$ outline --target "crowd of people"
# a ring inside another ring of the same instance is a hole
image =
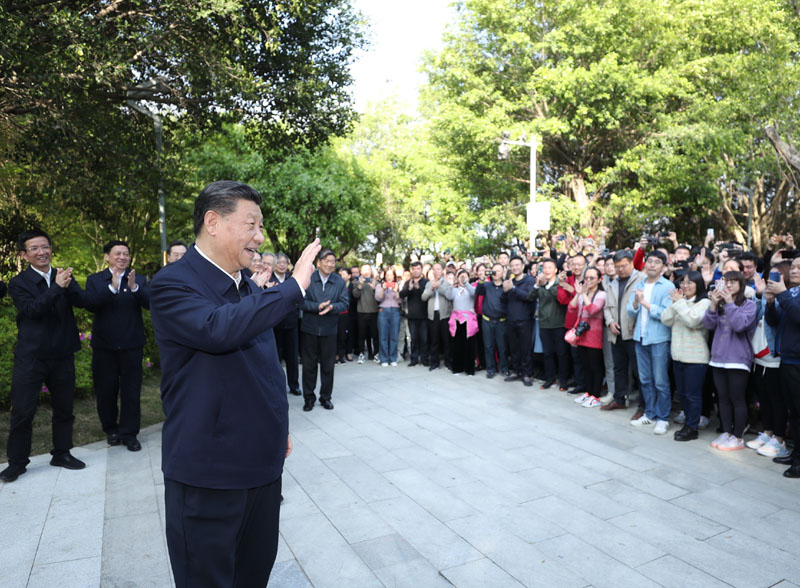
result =
[[[529,387],[541,379],[540,389],[564,391],[583,407],[607,411],[633,409],[630,426],[651,428],[659,436],[678,424],[672,438],[682,442],[696,440],[718,414],[717,434],[711,445],[722,452],[749,449],[788,467],[785,477],[800,478],[800,453],[791,451],[791,432],[800,429],[800,262],[791,235],[773,236],[763,258],[735,243],[713,242],[713,236],[700,245],[681,244],[674,233],[646,236],[629,248],[609,250],[589,239],[553,239],[553,247],[533,252],[501,252],[494,257],[460,262],[446,253],[441,261],[411,261],[408,267],[363,265],[337,268],[334,252],[323,250],[318,273],[329,286],[308,291],[304,308],[276,331],[291,393],[304,396],[304,411],[314,409],[317,364],[322,365],[321,405],[330,409],[334,364],[375,362],[385,368],[395,368],[404,359],[408,368],[448,369],[455,375],[497,377]],[[255,280],[266,288],[290,275],[286,256],[264,253],[251,269]],[[298,337],[302,341],[303,387],[298,383]],[[325,335],[318,326],[322,314],[327,314]],[[746,431],[756,435],[745,442]]]

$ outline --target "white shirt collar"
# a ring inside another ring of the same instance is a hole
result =
[[[46,273],[41,271],[37,269],[31,265],[31,269],[44,278],[49,288],[50,284],[50,277],[52,269],[53,268],[49,267]]]
[[[237,289],[239,288],[242,279],[242,275],[241,271],[238,271],[234,274],[229,273],[216,263],[210,258],[195,244],[195,248],[198,253],[205,259],[209,262],[216,267],[235,282]]]

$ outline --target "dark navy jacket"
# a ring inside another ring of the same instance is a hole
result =
[[[200,255],[193,244],[179,263],[169,265],[157,273],[151,285],[151,313],[156,341],[160,350],[162,374],[161,389],[165,420],[162,433],[162,469],[166,478],[197,487],[220,489],[244,489],[258,487],[275,481],[282,473],[288,433],[288,407],[285,376],[280,364],[272,329],[302,302],[302,290],[294,279],[288,279],[282,284],[263,290],[248,278],[242,277],[240,296],[232,279]]]
[[[528,296],[535,283],[534,279],[529,274],[524,274],[520,280],[512,279],[514,287],[507,292],[507,320],[514,322],[532,320],[535,303],[528,301]]]
[[[309,288],[307,289],[303,306],[303,314],[300,330],[304,333],[320,336],[336,335],[338,330],[339,314],[348,310],[348,293],[345,281],[335,272],[330,274],[324,286],[318,269],[311,276]],[[332,300],[332,309],[323,315],[319,315],[319,303],[328,300]]]
[[[776,296],[776,303],[768,304],[765,316],[767,323],[776,329],[776,355],[780,355],[782,363],[794,365],[800,364],[800,286],[796,286],[781,293]]]
[[[122,276],[118,293],[114,294],[109,288],[112,277],[111,271],[107,269],[88,276],[86,284],[87,308],[94,313],[91,344],[93,348],[116,350],[138,349],[145,345],[145,335],[141,309],[150,307],[150,289],[143,276],[136,275],[135,281],[139,288],[134,294],[128,287],[128,269]]]
[[[418,286],[412,290],[409,287],[410,279],[405,282],[399,294],[400,298],[407,298],[407,317],[410,319],[427,319],[427,313],[428,305],[427,301],[423,301],[421,297],[424,290],[428,282],[427,278],[420,277]]]
[[[476,296],[484,295],[482,310],[482,315],[491,319],[499,319],[507,317],[507,293],[503,291],[502,282],[499,286],[494,284],[490,279],[484,282],[478,283],[476,287]]]
[[[300,311],[301,306],[287,314],[284,318],[275,328],[284,329],[297,329],[300,321]],[[291,271],[287,270],[285,273],[284,283],[291,278]],[[280,283],[273,273],[271,280],[277,284],[281,284]]]
[[[81,308],[85,307],[85,296],[83,291],[73,278],[67,288],[58,287],[55,280],[56,268],[51,268],[50,288],[44,278],[30,267],[11,279],[9,283],[9,292],[17,311],[17,320],[18,332],[15,356],[43,359],[63,359],[71,356],[80,349],[80,341],[72,306]]]

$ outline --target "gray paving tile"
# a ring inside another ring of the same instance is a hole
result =
[[[102,490],[92,495],[54,497],[40,538],[35,560],[35,565],[40,565],[76,559],[83,559],[101,556],[103,547],[103,528],[104,498]]]
[[[759,566],[774,571],[778,577],[794,583],[800,584],[800,564],[795,545],[786,543],[786,535],[779,532],[773,534],[776,538],[772,545],[744,532],[731,529],[707,540],[706,543],[743,560],[757,561]],[[775,543],[781,543],[778,547]]]
[[[315,454],[319,459],[326,459],[351,455],[352,453],[327,433],[319,428],[308,428],[310,429],[299,431],[293,431],[293,442],[299,440],[304,446]]]
[[[107,519],[104,526],[104,546],[102,562],[102,586],[126,588],[134,586],[138,588],[158,588],[170,586],[171,580],[170,568],[161,521],[157,512],[131,514],[132,515]]]
[[[354,455],[358,457],[377,472],[382,473],[393,470],[406,468],[408,465],[401,457],[389,450],[381,446],[369,437],[363,436],[340,440],[343,445]]]
[[[269,582],[269,588],[314,588],[297,562],[293,559],[276,563],[272,571]]]
[[[444,569],[482,558],[481,554],[473,548],[450,529],[409,498],[404,497],[373,503],[368,505],[438,569]]]
[[[488,587],[521,588],[523,586],[489,559],[482,559],[442,571],[442,575],[457,588],[484,588]]]
[[[452,584],[443,579],[437,570],[426,559],[414,559],[408,561],[377,569],[374,572],[386,588],[452,588]]]
[[[366,502],[372,502],[400,496],[401,492],[391,481],[377,472],[357,457],[351,455],[346,457],[334,458],[325,460],[325,465],[331,469],[338,477]]]
[[[419,472],[412,469],[405,469],[388,472],[384,475],[398,488],[442,522],[475,514],[476,510],[468,504],[460,500],[448,489],[441,487]]]
[[[356,553],[322,514],[314,514],[306,516],[292,518],[283,525],[281,531],[288,546],[293,552],[302,568],[315,588],[340,588],[346,586],[356,588],[382,588],[381,583]]]
[[[621,562],[598,551],[593,544],[582,540],[571,534],[566,534],[535,544],[538,549],[560,565],[566,567],[587,580],[597,588],[617,588],[622,585],[631,588],[659,588],[660,585]]]
[[[32,588],[52,588],[56,586],[60,588],[96,588],[101,585],[100,570],[101,559],[99,555],[94,557],[60,562],[34,566],[27,587]]]
[[[476,476],[460,467],[453,461],[446,460],[422,447],[415,445],[411,447],[393,451],[412,467],[420,472],[440,486],[447,488],[454,485],[472,482],[477,480]]]
[[[325,515],[347,542],[352,544],[388,535],[395,531],[387,523],[366,504],[352,506],[324,511]]]
[[[412,560],[422,558],[421,554],[398,533],[392,534],[353,544],[352,547],[365,563],[374,570],[403,563]]]
[[[670,555],[665,556],[647,563],[636,568],[639,573],[652,579],[665,588],[729,588],[729,584],[725,583],[694,567]]]

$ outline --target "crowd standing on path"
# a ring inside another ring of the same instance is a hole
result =
[[[140,396],[145,335],[142,309],[150,309],[161,357],[164,422],[162,440],[168,549],[177,586],[266,585],[276,555],[283,462],[291,452],[287,394],[303,396],[303,410],[333,409],[335,365],[373,361],[389,371],[407,359],[409,368],[446,369],[456,376],[502,376],[506,384],[562,392],[582,407],[607,411],[635,409],[629,425],[664,436],[675,422],[674,441],[696,441],[716,413],[719,425],[711,446],[720,453],[748,449],[788,467],[782,476],[800,479],[800,454],[795,441],[800,424],[800,260],[791,235],[775,236],[761,258],[735,243],[680,244],[674,234],[652,237],[613,252],[592,239],[553,238],[552,247],[458,262],[446,251],[440,261],[412,260],[408,267],[337,266],[337,254],[312,242],[293,266],[285,253],[258,252],[264,241],[260,194],[245,184],[223,181],[208,185],[195,201],[193,245],[174,241],[167,254],[168,265],[149,282],[131,268],[129,246],[114,239],[103,248],[108,268],[89,277],[83,290],[72,277],[72,268],[52,268],[52,241],[45,231],[29,230],[19,236],[17,247],[26,269],[10,281],[7,289],[17,310],[18,335],[12,380],[8,465],[0,474],[0,481],[11,483],[28,470],[33,423],[43,382],[50,389],[53,407],[52,466],[78,470],[86,465],[71,454],[75,381],[74,353],[81,348],[73,308],[85,308],[94,314],[92,371],[98,415],[109,444],[139,452]]]

